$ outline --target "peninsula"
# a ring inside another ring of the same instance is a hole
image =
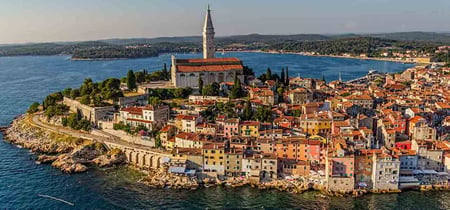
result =
[[[210,8],[207,9],[203,30],[203,58],[181,59],[172,56],[170,68],[165,63],[161,69],[153,72],[129,70],[126,77],[94,81],[87,77],[79,88],[69,88],[50,94],[40,103],[31,104],[26,114],[16,118],[5,132],[6,140],[38,153],[37,163],[49,163],[67,173],[84,172],[92,166],[107,167],[123,164],[130,164],[146,173],[143,183],[162,188],[195,189],[201,186],[224,185],[234,187],[251,185],[262,189],[276,189],[298,193],[313,189],[332,195],[396,192],[408,189],[449,189],[450,155],[450,71],[447,63],[435,63],[411,68],[399,73],[390,74],[370,71],[366,76],[349,81],[328,81],[324,78],[291,77],[288,67],[275,70],[267,69],[265,74],[257,75],[238,58],[216,58],[215,32]],[[449,47],[434,48],[440,53],[448,53]]]

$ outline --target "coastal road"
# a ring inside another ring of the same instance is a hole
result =
[[[66,134],[77,138],[81,138],[95,141],[103,143],[110,143],[117,144],[122,146],[136,149],[145,150],[161,154],[162,155],[169,155],[169,153],[163,151],[158,149],[143,145],[135,144],[125,141],[117,137],[102,131],[99,131],[102,133],[109,136],[109,137],[100,136],[89,133],[74,130],[59,126],[55,126],[44,123],[39,120],[39,115],[33,115],[30,121],[32,125],[54,132]]]

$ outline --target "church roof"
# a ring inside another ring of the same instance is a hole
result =
[[[193,63],[212,63],[221,62],[219,63],[226,62],[241,62],[241,60],[237,58],[233,57],[228,57],[230,58],[209,58],[205,59],[201,58],[187,59],[177,59],[177,64],[186,63],[192,64]]]
[[[211,72],[223,71],[238,70],[243,70],[243,66],[240,59],[231,57],[232,58],[219,58],[197,59],[176,59],[176,66],[177,72],[204,72],[202,71]]]
[[[211,12],[209,4],[207,10],[207,11],[205,19],[204,27],[204,31],[210,30],[214,30],[213,23],[212,24]]]

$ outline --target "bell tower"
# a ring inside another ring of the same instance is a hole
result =
[[[206,59],[210,58],[214,58],[215,51],[214,42],[214,36],[215,34],[213,25],[211,17],[211,10],[209,5],[208,4],[203,31],[203,58]]]

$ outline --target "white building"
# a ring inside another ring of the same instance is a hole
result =
[[[166,124],[169,118],[170,111],[168,106],[162,106],[164,105],[157,106],[153,106],[149,105],[144,107],[130,107],[124,108],[120,110],[119,115],[117,121],[122,122],[129,125],[133,127],[144,126],[151,130],[158,128],[162,128],[162,126]]]

